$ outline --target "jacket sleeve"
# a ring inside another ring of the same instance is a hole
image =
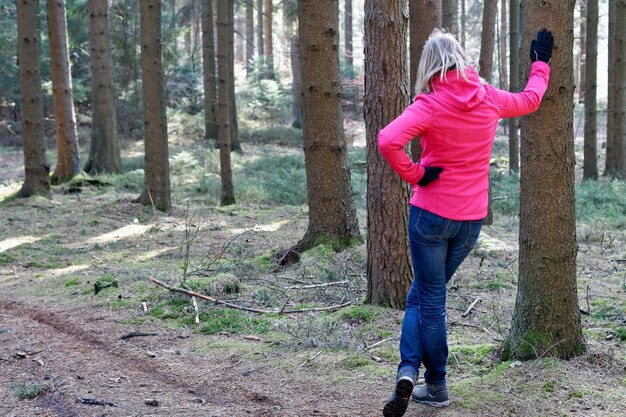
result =
[[[427,130],[433,118],[431,106],[427,100],[417,96],[416,100],[398,117],[381,130],[378,135],[378,148],[383,157],[387,160],[393,170],[399,174],[401,178],[411,184],[415,184],[424,176],[424,168],[417,164],[412,162],[404,150],[404,147],[413,139]]]
[[[494,88],[500,103],[500,118],[510,118],[522,116],[533,112],[538,109],[544,94],[548,86],[550,71],[549,64],[539,61],[532,63],[531,72],[526,86],[521,93],[512,93]]]

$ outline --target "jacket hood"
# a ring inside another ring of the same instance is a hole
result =
[[[450,70],[446,72],[446,76],[443,81],[438,77],[434,77],[432,81],[432,90],[430,94],[432,97],[460,110],[465,111],[469,110],[479,104],[484,100],[486,92],[484,87],[479,77],[476,73],[473,67],[469,67],[465,70],[469,80],[465,80],[456,70]]]

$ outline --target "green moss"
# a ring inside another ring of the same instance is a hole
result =
[[[355,355],[350,355],[344,358],[339,362],[342,368],[350,370],[370,365],[372,362],[372,360],[361,355],[353,354]]]
[[[542,329],[530,329],[521,337],[518,344],[511,346],[511,356],[521,359],[526,359],[535,358],[542,353],[545,349],[549,347],[551,339],[548,333]]]
[[[358,305],[356,306],[350,306],[343,309],[336,313],[339,318],[349,321],[354,322],[358,322],[367,323],[371,322],[376,318],[380,316],[380,309],[374,306],[368,305]]]
[[[205,312],[201,312],[200,315],[201,326],[198,332],[209,335],[219,333],[242,334],[240,333],[253,334],[262,334],[268,331],[272,325],[272,320],[261,316],[254,316],[238,310],[226,309],[215,309]]]
[[[79,278],[73,277],[75,278],[70,278],[65,281],[65,286],[68,287],[75,286],[79,284],[80,282]]]
[[[458,360],[461,362],[467,362],[475,364],[481,364],[489,357],[493,355],[496,345],[492,344],[477,344],[475,345],[464,345],[450,346],[449,350],[450,354],[448,360],[450,364],[454,364]]]
[[[5,252],[1,252],[3,253],[0,253],[0,266],[10,264],[16,261],[17,260],[17,256]]]
[[[33,399],[40,395],[41,393],[45,392],[50,388],[45,384],[32,383],[22,382],[17,382],[12,385],[12,389],[15,396],[20,400]]]
[[[543,390],[547,392],[551,393],[555,391],[555,381],[547,381],[543,386]]]
[[[568,397],[571,398],[583,398],[584,394],[582,391],[573,390],[568,393]]]
[[[621,341],[626,341],[626,327],[622,327],[624,326],[620,327],[619,327],[615,330],[616,338],[620,340]]]

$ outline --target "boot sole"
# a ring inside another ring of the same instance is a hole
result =
[[[413,384],[408,380],[399,380],[396,386],[395,397],[386,403],[383,412],[384,417],[402,417],[405,413],[408,407],[413,389]]]
[[[415,402],[420,404],[424,404],[432,407],[441,408],[446,407],[450,405],[450,401],[436,402],[420,400],[416,400],[414,399]]]

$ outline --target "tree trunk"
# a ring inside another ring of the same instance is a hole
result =
[[[460,31],[461,31],[460,36],[460,41],[461,45],[465,50],[466,42],[466,4],[465,0],[461,0],[461,11],[460,26],[461,24]]]
[[[245,67],[247,76],[251,76],[253,71],[254,53],[254,10],[252,0],[248,0],[246,3],[246,63]]]
[[[598,32],[599,10],[598,0],[587,0],[586,17],[586,43],[585,66],[585,92],[584,96],[585,108],[584,151],[583,179],[598,180],[597,151],[597,65],[598,43]]]
[[[81,171],[79,160],[79,153],[73,101],[71,75],[69,67],[69,59],[67,37],[66,10],[64,0],[47,0],[47,10],[50,47],[51,70],[56,131],[57,155],[57,164],[51,180],[56,183],[61,183],[69,180]]]
[[[354,71],[353,56],[353,11],[352,0],[345,0],[344,30],[345,35],[344,44],[345,69],[349,78],[353,79],[355,75]]]
[[[404,309],[407,295],[412,279],[407,233],[409,188],[391,168],[377,150],[377,133],[399,115],[409,105],[409,91],[406,60],[407,54],[406,48],[407,24],[403,0],[365,0],[365,95],[364,100],[368,167],[367,184],[368,236],[367,240],[368,258],[367,272],[368,278],[367,303],[390,306],[397,309]]]
[[[235,62],[240,63],[245,63],[245,54],[244,39],[243,35],[244,31],[244,21],[241,17],[241,7],[239,2],[235,2],[235,11],[233,12],[234,42],[234,58]]]
[[[500,56],[500,88],[506,90],[509,88],[508,77],[507,52],[507,39],[506,34],[508,29],[507,25],[508,21],[507,16],[507,0],[501,0],[500,7],[500,30],[499,34]]]
[[[230,83],[230,63],[233,59],[229,43],[233,35],[229,17],[233,9],[233,0],[218,0],[217,5],[218,41],[218,71],[219,83],[218,98],[219,120],[219,138],[221,186],[221,206],[235,204],[235,198],[231,164],[230,145],[230,125],[232,120],[229,109],[231,103],[229,81]]]
[[[90,17],[90,35],[91,57],[92,87],[92,128],[90,152],[89,158],[84,169],[87,173],[94,174],[105,172],[121,172],[121,161],[117,133],[117,125],[112,76],[112,62],[110,42],[109,25],[108,1],[94,0],[88,0],[88,10]]]
[[[458,35],[458,0],[442,0],[442,26],[454,35]]]
[[[264,51],[265,79],[275,79],[275,75],[273,61],[273,30],[272,32],[273,24],[273,7],[272,0],[264,0]]]
[[[615,93],[615,69],[617,65],[616,54],[616,29],[615,24],[617,17],[617,1],[610,1],[608,7],[608,22],[608,82],[607,105],[607,127],[606,150],[606,156],[604,176],[614,176],[616,171],[614,149]]]
[[[307,180],[307,191],[309,206],[309,224],[306,233],[293,250],[298,253],[319,244],[330,244],[336,251],[361,241],[352,192],[346,142],[343,127],[341,80],[339,60],[339,15],[338,0],[299,0],[298,5],[301,75],[303,88],[303,129],[305,164]]]
[[[32,195],[39,194],[50,197],[50,183],[49,176],[50,166],[47,160],[44,138],[41,78],[39,65],[40,51],[38,0],[21,0],[16,2],[17,41],[20,78],[20,111],[23,129],[25,180],[21,188],[18,192],[18,197],[28,197]]]
[[[625,146],[626,124],[626,33],[624,33],[626,28],[626,0],[616,0],[616,15],[615,26],[616,30],[615,51],[614,86],[614,124],[613,147],[615,170],[614,176],[619,179],[626,179],[626,150]]]
[[[230,135],[230,139],[229,142],[231,151],[241,152],[242,150],[238,134],[238,119],[236,102],[235,89],[234,51],[234,37],[235,33],[234,26],[234,0],[230,0],[233,4],[228,11],[228,22],[231,34],[229,38],[229,54],[231,58],[228,62],[229,66],[229,76],[228,80],[229,88],[229,101],[230,99],[229,115],[231,118],[231,122],[229,131]]]
[[[556,46],[551,64],[551,75],[548,89],[538,111],[522,119],[521,126],[522,131],[519,252],[520,262],[517,296],[510,337],[510,357],[530,359],[545,355],[566,359],[582,353],[585,349],[578,304],[576,278],[576,257],[577,247],[575,222],[573,108],[574,93],[573,70],[573,19],[575,0],[554,1],[522,0],[523,50],[527,49],[537,33],[537,28],[546,27],[553,31]],[[529,57],[524,57],[525,79],[530,67]]]
[[[587,22],[587,0],[579,0],[580,12],[580,40],[579,44],[580,48],[580,58],[578,94],[579,103],[585,103],[586,78],[586,60],[587,38],[587,32],[586,28]]]
[[[410,39],[409,43],[410,53],[410,83],[411,91],[410,95],[417,95],[416,86],[417,69],[422,53],[423,47],[434,28],[442,27],[442,15],[441,0],[414,0],[409,3],[409,23],[410,27],[409,32]],[[414,162],[418,162],[421,156],[422,151],[419,138],[415,138],[410,145],[411,157]]]
[[[289,43],[290,58],[292,81],[292,105],[291,107],[293,120],[291,126],[298,129],[302,128],[302,100],[301,77],[301,70],[299,62],[299,46],[298,33],[297,6],[296,2],[284,2],[285,23],[287,36]]]
[[[161,24],[161,0],[140,0],[140,28],[141,50],[142,85],[145,154],[144,159],[144,188],[138,200],[141,204],[150,205],[161,211],[169,211],[171,207],[168,142],[162,55]]]
[[[263,28],[263,0],[256,0],[257,16],[257,48],[258,58],[262,68],[262,63],[264,59],[264,51]]]
[[[483,4],[482,34],[481,39],[481,45],[479,61],[479,75],[489,83],[491,83],[493,70],[493,60],[495,40],[496,19],[497,11],[497,0],[485,0]]]
[[[509,31],[510,65],[510,90],[516,92],[520,90],[519,82],[520,72],[519,62],[520,42],[520,37],[519,33],[520,27],[520,0],[510,0],[509,9],[509,17],[510,27]],[[511,118],[509,121],[509,172],[515,174],[519,173],[519,118]]]
[[[202,6],[202,39],[204,95],[205,131],[205,140],[217,142],[218,135],[217,106],[216,66],[215,61],[214,17],[213,12],[213,0],[204,0]]]

